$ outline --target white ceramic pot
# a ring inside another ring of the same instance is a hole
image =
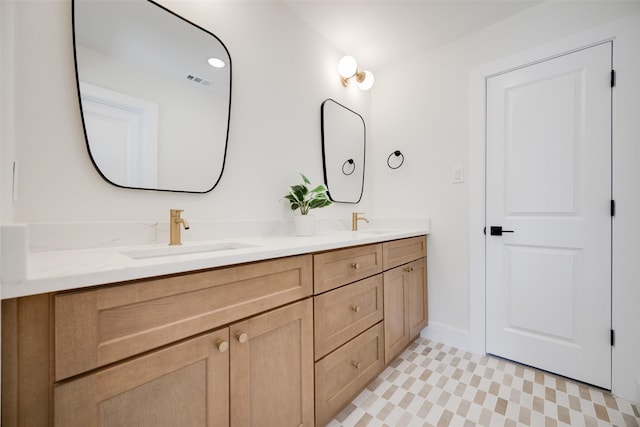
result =
[[[315,217],[311,215],[298,215],[294,217],[295,232],[297,236],[312,236],[315,232]]]

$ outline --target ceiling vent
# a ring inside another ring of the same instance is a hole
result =
[[[211,84],[210,82],[206,80],[196,76],[189,74],[191,75],[187,75],[187,80],[191,81],[198,84],[205,86],[207,86]]]

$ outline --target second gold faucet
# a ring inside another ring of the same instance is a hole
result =
[[[186,219],[180,217],[183,210],[177,209],[170,209],[170,221],[169,225],[170,227],[170,240],[169,245],[173,246],[176,245],[181,245],[181,225],[183,225],[186,231],[190,228],[188,223]]]
[[[359,217],[359,215],[363,215],[364,213],[353,212],[352,215],[352,231],[358,231],[358,221],[362,220],[366,222],[366,223],[370,223],[368,219],[364,217]]]

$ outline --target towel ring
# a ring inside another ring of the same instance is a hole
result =
[[[401,167],[403,165],[404,161],[404,156],[401,152],[400,150],[396,150],[389,155],[387,159],[387,164],[390,169],[397,169]],[[394,156],[394,154],[396,158],[400,156],[400,163],[396,166],[392,166],[391,163],[391,157]]]
[[[349,175],[353,174],[355,170],[356,169],[354,160],[352,159],[347,159],[342,166],[342,170],[343,174],[348,176]],[[348,170],[348,166],[346,165],[351,165],[351,171],[349,172],[345,171],[345,167],[347,171]]]

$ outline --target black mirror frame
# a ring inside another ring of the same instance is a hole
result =
[[[321,135],[322,147],[323,169],[323,174],[325,186],[327,187],[327,194],[330,200],[336,203],[356,204],[361,201],[364,190],[365,167],[366,165],[366,125],[362,116],[356,112],[332,99],[328,98],[321,103]],[[337,200],[332,197],[328,181],[325,136],[325,123],[324,106],[329,101],[334,103],[359,117],[362,122],[363,128],[363,154],[362,177],[362,183],[359,196],[356,201],[345,201]]]

